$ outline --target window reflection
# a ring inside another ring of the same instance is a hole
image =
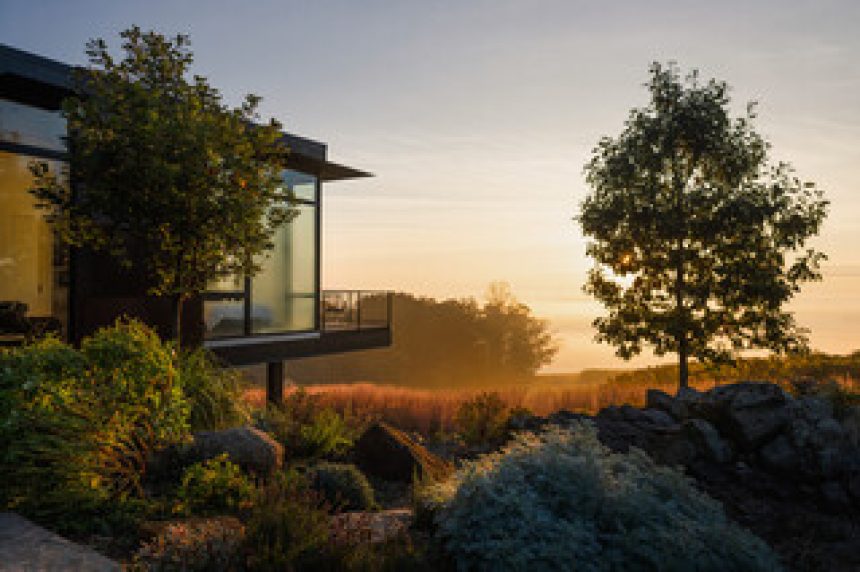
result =
[[[51,150],[65,151],[66,122],[59,111],[50,111],[21,104],[0,98],[0,141],[38,147]]]
[[[294,207],[298,212],[296,217],[278,229],[273,239],[274,248],[259,257],[260,270],[251,280],[250,297],[245,294],[244,278],[224,279],[211,283],[208,291],[213,293],[204,305],[205,338],[241,336],[247,334],[268,334],[311,330],[316,327],[317,307],[317,179],[311,175],[289,170],[283,173],[284,185],[291,190],[297,202]],[[250,304],[250,322],[245,325],[245,307]]]
[[[44,216],[44,211],[36,208],[34,198],[27,192],[34,180],[28,166],[34,158],[6,152],[0,152],[0,302],[20,303],[27,305],[27,316],[31,318],[52,319],[58,321],[61,328],[65,331],[68,300],[68,278],[67,257],[65,251],[56,244],[54,234]],[[45,161],[54,171],[59,171],[63,163],[55,161]]]

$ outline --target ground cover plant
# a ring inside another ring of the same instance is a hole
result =
[[[721,505],[697,490],[690,480],[674,469],[657,466],[646,454],[636,449],[627,454],[611,452],[598,442],[596,431],[585,422],[569,430],[555,429],[542,434],[521,434],[501,451],[465,464],[449,482],[427,486],[418,498],[434,515],[435,537],[458,570],[566,570],[767,571],[781,569],[780,563],[764,542],[726,518]]]

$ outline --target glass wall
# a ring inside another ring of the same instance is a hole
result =
[[[306,331],[315,329],[317,317],[317,235],[318,184],[315,177],[294,171],[285,171],[283,177],[285,187],[290,190],[296,202],[297,216],[280,228],[273,239],[274,248],[259,258],[261,269],[247,284],[243,277],[221,280],[210,285],[204,303],[205,337],[214,338]]]
[[[34,318],[56,318],[65,332],[68,300],[68,273],[66,252],[56,245],[54,235],[44,217],[44,211],[36,209],[33,197],[27,192],[33,181],[29,168],[30,161],[39,160],[28,156],[0,151],[0,302],[18,302],[28,305],[27,316]],[[54,169],[60,170],[61,162],[44,160]]]
[[[50,111],[21,104],[4,99],[0,99],[0,141],[43,148],[48,150],[65,151],[66,124],[59,111]]]

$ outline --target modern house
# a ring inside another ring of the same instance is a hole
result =
[[[136,276],[102,255],[79,249],[68,250],[56,243],[51,228],[27,191],[33,181],[28,166],[34,160],[46,161],[58,170],[66,159],[66,125],[59,112],[62,99],[71,93],[73,67],[0,44],[0,309],[0,342],[15,344],[26,335],[28,328],[47,327],[73,343],[123,315],[137,317],[164,333],[171,332],[172,316],[170,300],[146,295],[145,277]],[[183,343],[203,344],[231,365],[268,364],[268,398],[278,400],[283,390],[284,361],[293,358],[387,346],[391,341],[391,293],[358,291],[324,291],[320,289],[321,217],[324,193],[323,184],[370,175],[364,172],[328,160],[326,144],[284,133],[283,140],[290,150],[289,169],[283,173],[283,184],[291,188],[300,201],[298,218],[280,228],[273,251],[266,257],[260,273],[251,278],[241,276],[216,283],[200,298],[186,303],[183,318]]]

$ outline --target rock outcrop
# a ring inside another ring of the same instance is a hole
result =
[[[268,475],[282,467],[284,458],[283,447],[265,432],[251,427],[240,427],[217,431],[208,431],[195,433],[192,443],[182,448],[179,454],[183,466],[210,459],[226,453],[232,462],[240,466],[246,471],[262,476]]]
[[[403,432],[384,423],[375,423],[355,443],[355,452],[357,464],[365,474],[392,481],[411,483],[414,478],[438,480],[447,475],[452,469],[451,465],[431,453],[425,448],[412,440]]]

